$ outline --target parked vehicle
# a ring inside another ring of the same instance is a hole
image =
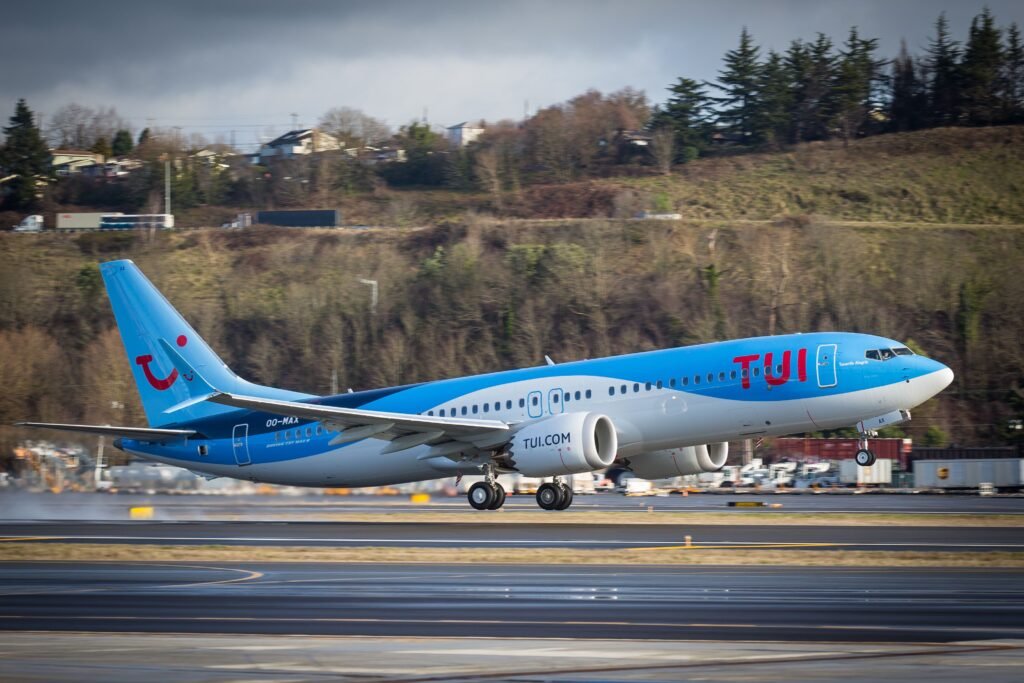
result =
[[[123,214],[119,212],[66,212],[56,214],[56,229],[61,230],[78,230],[99,229],[101,226],[101,220],[106,216],[122,216]]]
[[[40,232],[43,228],[43,216],[39,215],[28,215],[19,224],[13,227],[13,232],[25,233],[26,232]]]
[[[174,228],[175,223],[173,214],[106,214],[101,217],[99,224],[100,230],[127,230],[141,228],[152,228],[169,229]]]
[[[862,466],[851,460],[844,460],[840,462],[839,480],[843,483],[849,485],[861,486],[874,485],[888,485],[892,483],[892,468],[893,460],[889,458],[878,458],[872,466]]]

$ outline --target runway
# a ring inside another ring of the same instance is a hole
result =
[[[133,544],[140,545],[214,545],[348,547],[553,548],[608,549],[675,547],[686,542],[687,535],[693,545],[718,548],[771,547],[794,550],[959,551],[1024,551],[1024,531],[1019,527],[953,527],[855,526],[648,524],[595,524],[464,522],[441,523],[413,522],[335,522],[167,522],[19,523],[3,525],[0,542]]]
[[[548,566],[266,564],[257,562],[208,566],[182,564],[0,563],[0,630],[466,637],[595,638],[605,639],[944,642],[1024,637],[1024,594],[1019,571],[931,569],[677,568],[554,567]]]

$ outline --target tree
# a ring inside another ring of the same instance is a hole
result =
[[[962,88],[962,111],[967,123],[975,125],[991,125],[998,121],[1001,111],[999,86],[1003,59],[1000,32],[994,25],[994,17],[986,7],[980,15],[973,18],[961,66]]]
[[[120,157],[126,156],[130,154],[133,148],[133,144],[132,137],[129,131],[125,129],[120,129],[116,133],[111,146],[113,156]]]
[[[681,77],[669,90],[671,95],[664,108],[656,112],[651,122],[654,129],[666,126],[671,128],[675,134],[675,160],[684,162],[692,159],[709,146],[711,135],[711,99],[706,93],[703,85],[695,80]]]
[[[116,109],[112,107],[95,109],[75,103],[70,103],[59,108],[50,118],[50,123],[47,132],[51,144],[60,147],[69,147],[77,149],[91,149],[101,137],[108,141],[112,140],[118,130],[127,128],[128,124],[117,113]]]
[[[891,93],[889,104],[889,129],[896,131],[908,131],[920,129],[926,124],[927,93],[924,83],[919,74],[919,68],[915,61],[908,53],[905,41],[901,40],[901,45],[899,54],[892,64]]]
[[[844,144],[848,145],[850,139],[861,133],[870,115],[878,110],[879,104],[875,95],[877,91],[876,85],[882,81],[881,71],[885,63],[883,60],[876,60],[873,55],[877,47],[877,39],[861,39],[856,27],[852,27],[838,63],[833,88],[835,107],[835,119],[843,138]]]
[[[1024,48],[1017,23],[1012,23],[1007,31],[1003,65],[1002,94],[1004,113],[1004,120],[1009,123],[1019,123],[1024,121]]]
[[[774,51],[769,51],[768,56],[759,71],[757,88],[760,96],[760,103],[754,119],[754,136],[758,141],[774,146],[787,141],[791,119],[790,114],[793,104],[793,88],[789,78],[789,72],[782,56]]]
[[[664,175],[669,175],[675,156],[675,133],[671,127],[667,126],[660,126],[653,131],[651,138],[651,143],[650,147],[652,156],[660,172]]]
[[[388,139],[392,134],[390,128],[382,121],[366,114],[360,110],[347,107],[336,107],[327,111],[320,119],[319,128],[338,139],[344,148],[358,148],[370,145],[377,145]]]
[[[758,58],[759,49],[754,43],[748,30],[744,27],[741,32],[740,43],[737,49],[727,52],[724,58],[724,68],[720,73],[718,83],[714,86],[724,93],[723,97],[713,98],[721,108],[718,113],[718,122],[742,144],[757,142],[754,138],[755,121],[759,110],[759,83],[760,68]]]
[[[791,141],[796,142],[828,138],[829,133],[829,121],[833,113],[832,88],[836,61],[831,40],[823,34],[819,34],[814,43],[806,44],[798,40],[792,42],[786,53],[785,64],[793,91],[791,103]]]
[[[149,142],[151,137],[151,130],[147,127],[142,130],[138,138],[137,146],[142,146]]]
[[[111,145],[106,138],[101,136],[95,142],[90,148],[91,151],[103,156],[105,160],[112,155]]]
[[[40,132],[34,121],[34,117],[24,99],[18,99],[14,115],[10,119],[10,125],[4,128],[6,142],[0,153],[0,166],[6,173],[15,177],[6,184],[10,192],[5,203],[12,209],[25,209],[37,207],[40,193],[39,187],[53,179],[52,158]]]
[[[930,124],[934,126],[952,125],[957,121],[960,103],[959,44],[951,39],[945,13],[941,13],[935,23],[936,37],[930,41],[927,51],[928,56],[925,62],[929,74],[928,89],[928,101]]]

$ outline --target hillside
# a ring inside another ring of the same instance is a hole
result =
[[[757,225],[645,221],[494,221],[479,219],[418,230],[209,230],[156,234],[0,235],[0,409],[0,422],[23,418],[141,423],[142,417],[96,268],[97,261],[132,257],[236,370],[253,380],[316,392],[329,392],[336,371],[339,391],[537,364],[546,355],[566,360],[760,334],[833,329],[868,331],[902,340],[954,367],[959,379],[940,399],[918,411],[908,433],[967,443],[1001,442],[1007,418],[1021,410],[1009,393],[1024,380],[1024,339],[1023,231],[1013,227],[902,229],[852,227],[811,220]],[[381,282],[380,306],[374,314],[362,276]]]

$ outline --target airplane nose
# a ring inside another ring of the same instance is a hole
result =
[[[943,390],[951,384],[954,379],[954,372],[947,366],[940,364],[941,368],[936,374],[936,377],[940,385],[939,387],[939,391]]]

